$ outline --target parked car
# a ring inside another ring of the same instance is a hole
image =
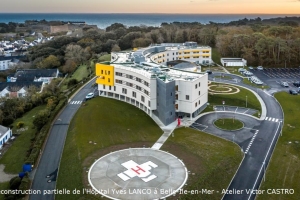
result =
[[[296,90],[292,89],[288,91],[290,92],[289,93],[293,95],[297,95],[298,93]]]
[[[285,81],[281,81],[280,84],[281,86],[285,87],[289,87],[289,84],[286,82]]]
[[[258,70],[263,70],[263,67],[262,66],[258,66],[257,69]]]
[[[251,66],[248,67],[249,70],[253,70],[253,67]]]
[[[292,83],[294,84],[293,85],[297,87],[300,87],[300,81],[296,81]]]
[[[87,100],[92,99],[94,97],[94,93],[88,93],[85,98]]]

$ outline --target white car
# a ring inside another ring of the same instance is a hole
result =
[[[248,67],[249,70],[253,70],[253,67],[251,66]]]
[[[257,69],[258,70],[263,70],[263,67],[262,66],[258,66]]]
[[[87,100],[92,99],[94,97],[94,93],[88,93],[85,98]]]

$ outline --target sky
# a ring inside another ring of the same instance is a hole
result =
[[[214,14],[245,14],[243,13],[252,14],[300,14],[300,0],[46,0],[1,0],[0,13],[169,13]]]

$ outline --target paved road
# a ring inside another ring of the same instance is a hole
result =
[[[89,83],[76,94],[65,108],[58,117],[58,119],[54,123],[52,128],[48,139],[43,153],[39,164],[37,168],[34,172],[35,173],[31,189],[41,191],[42,195],[30,195],[29,200],[54,200],[54,194],[43,195],[44,190],[54,190],[56,187],[56,179],[60,161],[66,137],[69,124],[74,115],[79,108],[81,104],[76,103],[70,104],[73,102],[82,102],[87,94],[94,91],[94,88],[92,88],[93,80]],[[46,182],[51,179],[50,183]]]
[[[259,130],[251,139],[248,144],[249,147],[241,164],[237,172],[229,186],[228,190],[234,193],[237,191],[241,191],[241,194],[226,194],[223,196],[223,200],[249,200],[255,199],[255,193],[247,192],[248,191],[252,191],[258,189],[262,180],[264,172],[269,162],[270,157],[272,154],[277,140],[280,134],[282,127],[283,114],[280,106],[277,102],[274,97],[267,92],[260,89],[254,88],[245,84],[241,82],[237,81],[236,85],[239,85],[250,89],[258,93],[258,95],[262,98],[266,105],[267,113],[267,117],[257,126],[254,128]],[[238,76],[226,74],[226,76],[231,76],[239,80]],[[213,80],[213,75],[208,79]],[[227,81],[221,81],[223,82],[230,83]]]

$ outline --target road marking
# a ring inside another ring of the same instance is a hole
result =
[[[259,131],[260,130],[256,130],[256,131],[251,140],[245,152],[245,154],[247,154],[249,150],[253,143],[256,136]]]
[[[81,101],[72,101],[69,103],[74,105],[77,104],[81,104],[83,102]]]
[[[268,117],[266,117],[265,120],[268,120]]]
[[[275,118],[273,118],[272,120],[274,123],[275,119]]]

